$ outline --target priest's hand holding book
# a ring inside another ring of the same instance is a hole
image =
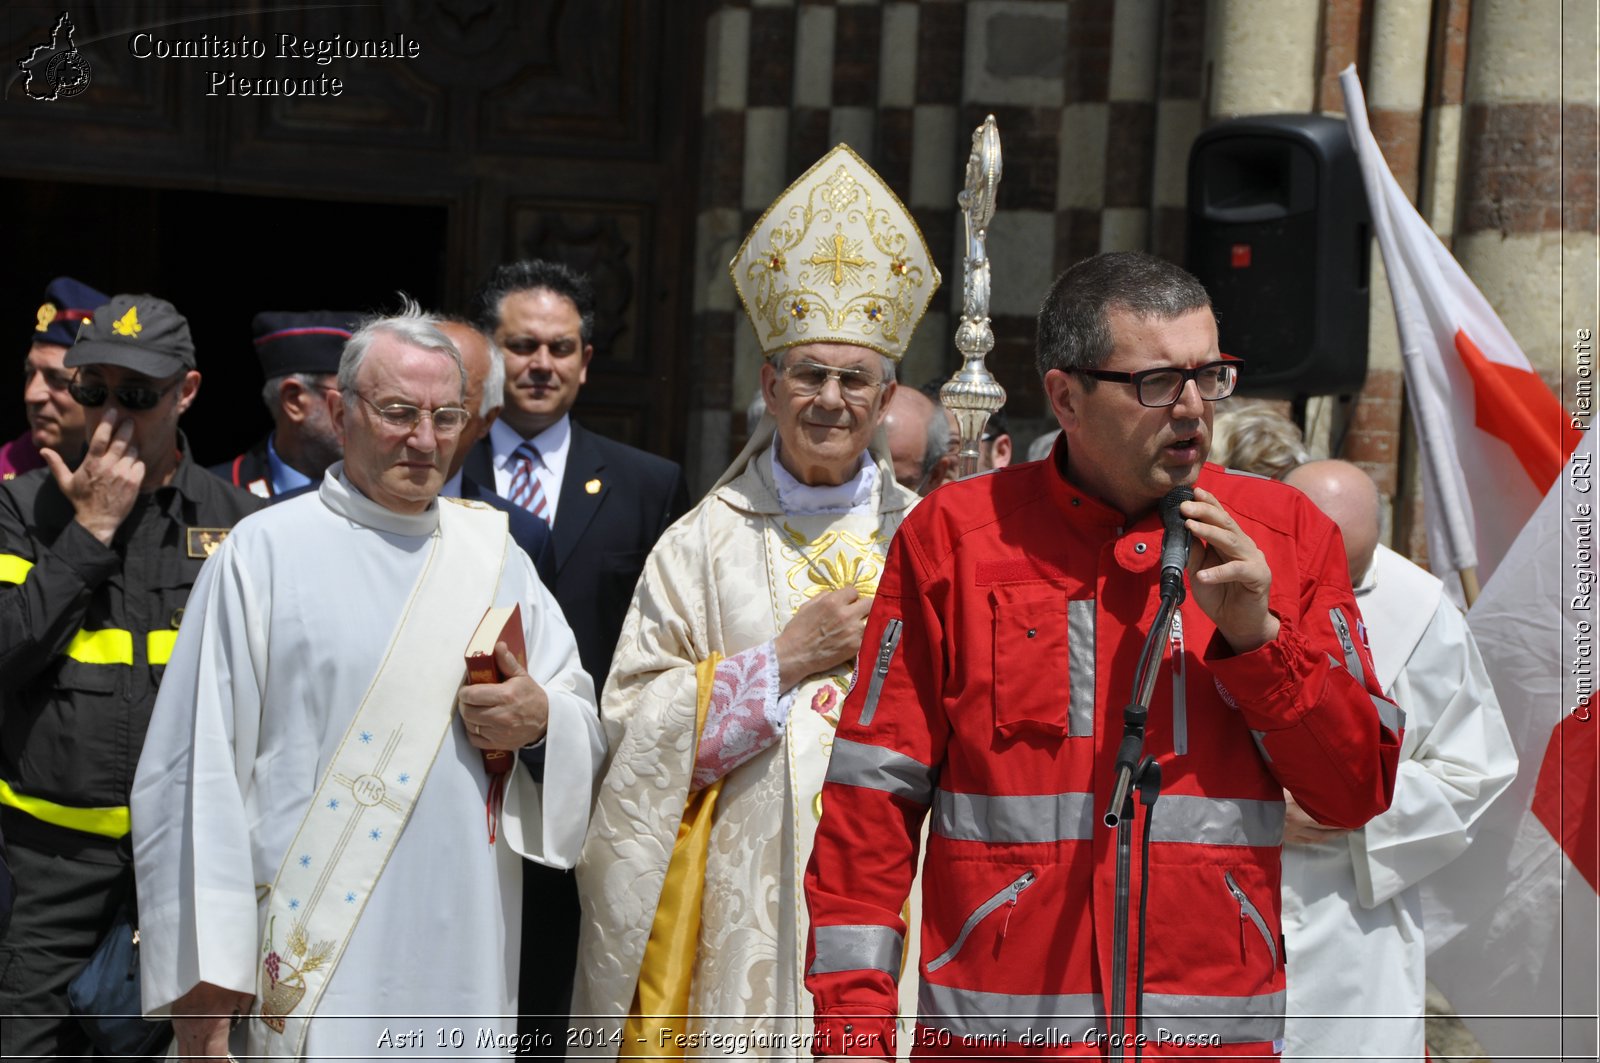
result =
[[[492,608],[486,613],[465,654],[468,678],[458,695],[460,713],[472,746],[487,751],[513,751],[542,740],[547,730],[549,705],[547,693],[525,670],[526,654],[519,606]]]

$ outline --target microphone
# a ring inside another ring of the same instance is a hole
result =
[[[1158,504],[1164,528],[1161,554],[1160,581],[1160,601],[1155,620],[1146,635],[1135,674],[1134,698],[1123,710],[1124,730],[1114,767],[1116,778],[1111,801],[1103,820],[1108,827],[1117,827],[1122,822],[1125,803],[1131,809],[1128,794],[1141,758],[1147,714],[1156,674],[1156,651],[1165,641],[1173,612],[1185,598],[1184,575],[1192,537],[1177,507],[1195,496],[1191,487],[1179,486],[1170,491]]]
[[[1181,502],[1193,500],[1194,492],[1191,487],[1182,486],[1172,489],[1159,503],[1164,530],[1161,550],[1160,573],[1160,588],[1162,597],[1172,597],[1174,601],[1182,603],[1185,594],[1183,578],[1188,559],[1192,536],[1179,509]]]

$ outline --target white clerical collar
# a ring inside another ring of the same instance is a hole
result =
[[[841,484],[813,486],[802,483],[785,469],[779,457],[779,437],[775,432],[769,452],[774,482],[782,509],[787,514],[802,515],[872,511],[873,497],[878,475],[875,463],[865,451],[858,459],[858,468],[853,477]]]
[[[431,501],[425,511],[415,514],[399,513],[388,509],[371,500],[352,484],[345,475],[344,462],[340,461],[329,467],[319,487],[319,497],[333,512],[354,522],[381,531],[399,535],[420,537],[431,535],[438,528],[438,500]]]

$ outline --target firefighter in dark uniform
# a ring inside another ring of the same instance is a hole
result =
[[[155,696],[187,599],[204,559],[237,521],[264,504],[212,476],[192,461],[177,422],[196,397],[200,381],[187,322],[169,303],[147,295],[119,295],[95,310],[66,356],[73,398],[86,409],[89,445],[75,468],[46,450],[47,466],[0,484],[0,815],[17,889],[14,913],[0,952],[0,1054],[7,1058],[89,1055],[90,1042],[67,1012],[66,985],[91,955],[133,887],[127,800]]]
[[[363,316],[354,312],[316,311],[302,312],[270,311],[257,314],[253,321],[254,345],[266,382],[261,396],[274,422],[273,430],[243,453],[209,471],[261,498],[276,498],[294,490],[319,483],[327,467],[342,458],[342,448],[333,428],[326,395],[337,389],[336,376],[344,345],[360,324]]]

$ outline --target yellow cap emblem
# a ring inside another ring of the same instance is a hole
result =
[[[587,494],[593,495],[598,494],[602,487],[602,481],[598,478],[587,480],[584,486]]]
[[[56,315],[56,309],[52,303],[46,302],[40,306],[37,312],[37,318],[36,331],[43,333],[47,331],[50,325],[54,322]]]
[[[142,326],[138,320],[137,306],[130,306],[126,313],[112,324],[112,331],[120,336],[133,337],[142,332]]]

